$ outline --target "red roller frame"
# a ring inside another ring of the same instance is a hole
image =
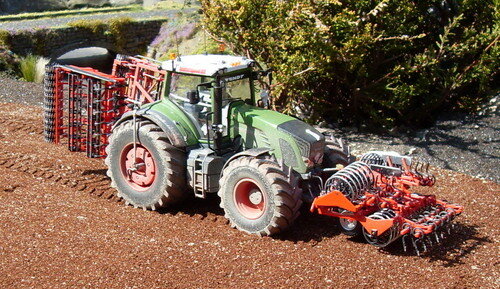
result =
[[[113,124],[126,112],[141,105],[157,101],[161,98],[166,72],[161,70],[159,64],[152,60],[136,57],[121,56],[114,62],[112,74],[106,74],[91,68],[84,67],[57,65],[53,68],[55,82],[53,92],[54,136],[52,141],[59,144],[66,138],[69,151],[85,151],[88,157],[95,158],[102,158],[106,156],[105,149],[108,143],[108,137],[111,133]]]

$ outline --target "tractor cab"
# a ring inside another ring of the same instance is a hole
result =
[[[254,61],[245,57],[222,55],[192,55],[183,56],[162,63],[162,69],[168,72],[165,84],[165,96],[174,102],[190,116],[200,136],[200,141],[209,141],[212,137],[214,150],[220,150],[222,146],[222,139],[228,136],[229,131],[228,112],[232,103],[241,102],[251,105],[255,105],[255,89],[254,85],[255,73],[253,73]]]

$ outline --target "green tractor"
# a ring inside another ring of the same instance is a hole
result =
[[[271,78],[269,72],[255,70],[255,61],[242,57],[215,55],[191,55],[161,63],[161,67],[166,73],[162,95],[159,100],[139,107],[122,115],[115,124],[106,149],[108,174],[119,194],[127,203],[137,207],[154,210],[180,201],[191,192],[197,197],[204,198],[211,193],[217,193],[221,200],[220,204],[233,227],[246,232],[263,236],[275,234],[289,227],[299,214],[299,209],[303,201],[310,202],[321,192],[322,179],[336,170],[337,165],[346,166],[349,161],[349,153],[342,141],[331,138],[325,141],[325,136],[309,125],[295,118],[265,108],[268,101],[265,93],[257,97],[255,81],[267,76]]]
[[[107,172],[120,197],[132,206],[153,210],[174,204],[192,194],[199,199],[217,193],[226,217],[234,228],[264,237],[280,232],[292,225],[303,202],[311,203],[311,212],[335,217],[341,230],[351,236],[362,234],[367,242],[378,247],[385,247],[401,237],[404,245],[410,242],[417,254],[426,249],[426,243],[438,243],[453,227],[451,221],[463,211],[462,206],[438,199],[433,195],[422,195],[408,190],[415,186],[432,186],[436,178],[427,172],[428,166],[393,152],[373,151],[363,155],[355,163],[342,140],[323,135],[311,126],[295,118],[267,109],[269,100],[265,89],[259,92],[256,82],[271,81],[271,72],[258,70],[254,61],[243,57],[220,55],[192,55],[161,62],[141,57],[117,57],[111,75],[88,68],[58,65],[48,67],[45,82],[45,113],[44,132],[47,141],[62,143],[66,138],[69,151],[85,151],[88,157],[106,158]]]
[[[394,152],[374,151],[365,153],[354,163],[343,140],[325,136],[309,125],[295,118],[267,109],[269,100],[265,89],[259,92],[256,83],[272,77],[268,71],[257,70],[255,61],[242,57],[219,55],[192,55],[161,62],[141,57],[117,57],[111,75],[88,68],[58,65],[48,67],[45,84],[45,139],[59,144],[66,138],[69,151],[85,151],[88,157],[106,158],[107,172],[120,197],[132,206],[153,210],[179,202],[191,194],[198,198],[217,193],[221,200],[220,204],[232,226],[247,233],[268,236],[289,228],[297,217],[303,202],[311,203],[311,211],[321,215],[335,217],[341,230],[349,236],[362,234],[368,243],[378,247],[385,247],[399,239],[412,246],[418,254],[427,248],[426,244],[437,243],[453,228],[452,220],[463,212],[462,206],[410,191],[410,187],[435,185],[435,177],[427,172],[428,166]]]
[[[161,68],[167,72],[161,99],[124,114],[115,125],[106,150],[108,173],[120,196],[133,206],[154,210],[182,200],[190,190],[196,197],[205,198],[210,193],[218,193],[225,215],[233,227],[246,232],[263,236],[279,232],[290,226],[298,215],[303,201],[312,201],[321,191],[321,180],[324,176],[323,164],[335,168],[337,164],[348,165],[349,153],[341,141],[333,139],[326,141],[325,136],[309,125],[297,119],[265,108],[268,101],[264,92],[261,98],[257,98],[255,82],[265,76],[270,76],[269,72],[256,71],[254,61],[243,57],[212,55],[195,55],[182,57],[162,63]]]

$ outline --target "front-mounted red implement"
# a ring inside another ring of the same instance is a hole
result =
[[[434,182],[434,176],[416,170],[425,166],[413,162],[407,157],[403,157],[393,153],[372,152],[364,155],[360,161],[352,163],[332,176],[326,181],[322,195],[316,198],[312,204],[311,211],[339,218],[342,229],[349,231],[353,235],[357,229],[363,234],[367,242],[378,247],[384,247],[401,237],[406,251],[408,238],[418,255],[434,242],[439,242],[451,229],[451,221],[462,212],[463,207],[455,204],[451,204],[443,200],[439,200],[433,195],[425,195],[413,193],[408,189],[412,186],[432,186]]]
[[[45,141],[67,144],[70,151],[80,152],[86,152],[87,156],[93,158],[102,158],[106,156],[105,150],[113,124],[126,112],[132,110],[140,105],[156,101],[160,96],[165,73],[159,70],[159,64],[145,58],[118,56],[114,63],[112,74],[106,74],[90,68],[85,68],[68,65],[55,65],[47,67],[45,79],[45,97],[44,101],[45,119]]]

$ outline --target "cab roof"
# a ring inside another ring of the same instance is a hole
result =
[[[161,66],[164,70],[173,72],[212,77],[219,71],[223,69],[226,73],[244,69],[251,67],[253,65],[254,61],[245,57],[240,56],[222,55],[213,55],[201,54],[199,55],[193,55],[181,56],[173,60],[164,61]]]

